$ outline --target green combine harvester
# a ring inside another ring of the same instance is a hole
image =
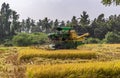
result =
[[[56,33],[52,33],[48,35],[48,37],[50,41],[50,43],[49,48],[52,49],[75,49],[80,45],[82,45],[84,40],[86,39],[84,38],[90,34],[86,33],[82,35],[78,36],[75,30],[71,27],[60,27],[56,28],[57,32]]]

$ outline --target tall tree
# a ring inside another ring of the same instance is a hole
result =
[[[10,26],[11,22],[10,22],[12,11],[9,6],[9,4],[3,3],[1,9],[1,15],[2,21],[1,19],[3,31],[3,35],[10,35]]]
[[[3,30],[2,21],[2,17],[0,13],[0,38],[3,38]]]
[[[60,27],[64,27],[65,26],[65,22],[62,20],[60,24]]]
[[[19,20],[18,22],[19,16],[16,11],[12,11],[12,13],[11,17],[12,21],[10,27],[10,31],[11,35],[13,35],[17,33],[18,32],[20,32],[20,27],[21,29],[20,24]]]
[[[20,24],[21,28],[20,27],[21,32],[25,32],[25,28],[26,26],[24,18]]]
[[[97,22],[105,22],[104,14],[100,14],[97,19]]]
[[[59,23],[57,18],[54,23],[54,26],[55,28],[59,26]]]
[[[86,11],[83,11],[82,15],[80,15],[81,17],[80,18],[80,22],[79,22],[81,26],[83,26],[84,27],[89,25],[90,23],[89,15],[88,15]]]
[[[54,23],[52,19],[49,23],[50,28],[49,29],[49,33],[52,32],[54,25]]]
[[[32,32],[42,32],[42,20],[40,18],[39,20],[34,27],[33,26]]]
[[[25,31],[25,32],[30,33],[31,23],[31,18],[28,17],[26,20]]]
[[[94,32],[94,37],[97,38],[101,39],[105,38],[105,35],[108,31],[107,24],[105,18],[104,19],[104,14],[100,14],[97,19],[94,20],[92,24],[92,28],[91,28]]]
[[[119,32],[120,30],[120,15],[116,16],[118,15],[111,15],[109,18],[109,20],[107,22],[108,27],[110,31],[115,32]]]
[[[56,29],[59,25],[58,19],[57,18],[53,24],[53,26],[52,31],[55,32],[56,32]]]
[[[51,26],[50,25],[49,20],[46,16],[42,21],[42,30],[43,28],[44,32],[49,33],[50,31]]]
[[[66,22],[66,26],[71,26],[70,22],[71,23],[69,20]]]
[[[74,26],[78,26],[78,22],[76,18],[76,16],[73,16],[72,20],[71,21],[71,26],[73,27]]]
[[[31,19],[30,29],[30,33],[32,33],[34,29],[36,29],[37,26],[35,24],[35,20]]]

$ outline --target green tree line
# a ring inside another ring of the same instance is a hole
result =
[[[56,21],[50,19],[47,17],[43,18],[45,19],[40,19],[37,21],[29,17],[26,19],[21,20],[23,21],[19,21],[19,14],[15,11],[10,8],[9,4],[5,3],[3,3],[1,7],[0,14],[0,41],[3,42],[7,39],[11,39],[14,36],[20,33],[35,33],[40,32],[48,34],[51,33],[56,32],[55,28],[60,27],[68,26],[72,27],[76,30],[79,35],[86,33],[90,33],[90,35],[89,37],[94,39],[96,40],[98,39],[110,43],[112,43],[108,41],[106,41],[110,39],[112,41],[112,39],[114,44],[115,43],[120,43],[120,15],[112,15],[107,18],[103,17],[106,15],[102,14],[101,14],[93,20],[90,20],[89,15],[86,11],[84,11],[78,16],[80,17],[73,16],[70,20],[66,21],[62,20],[63,21],[59,21],[59,19],[54,20]],[[103,2],[105,2],[107,4],[105,1],[110,1],[108,0],[103,0]],[[115,1],[110,0],[112,1],[111,3]],[[118,40],[116,42],[114,40]]]

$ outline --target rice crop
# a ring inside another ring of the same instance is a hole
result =
[[[63,64],[47,65],[31,65],[27,66],[27,69],[26,74],[28,77],[29,78],[120,78],[120,61],[114,61],[112,62],[101,62],[85,63],[77,63],[67,64]]]
[[[90,59],[97,58],[97,53],[92,51],[82,50],[52,50],[54,51],[48,50],[34,49],[29,48],[27,49],[23,49],[19,51],[19,58],[18,56],[19,60],[23,60],[28,59],[28,60],[35,57],[49,58],[54,59],[77,59],[75,58],[84,59]]]

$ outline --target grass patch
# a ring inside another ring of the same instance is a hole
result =
[[[6,51],[10,49],[6,47],[0,47],[0,51]]]

